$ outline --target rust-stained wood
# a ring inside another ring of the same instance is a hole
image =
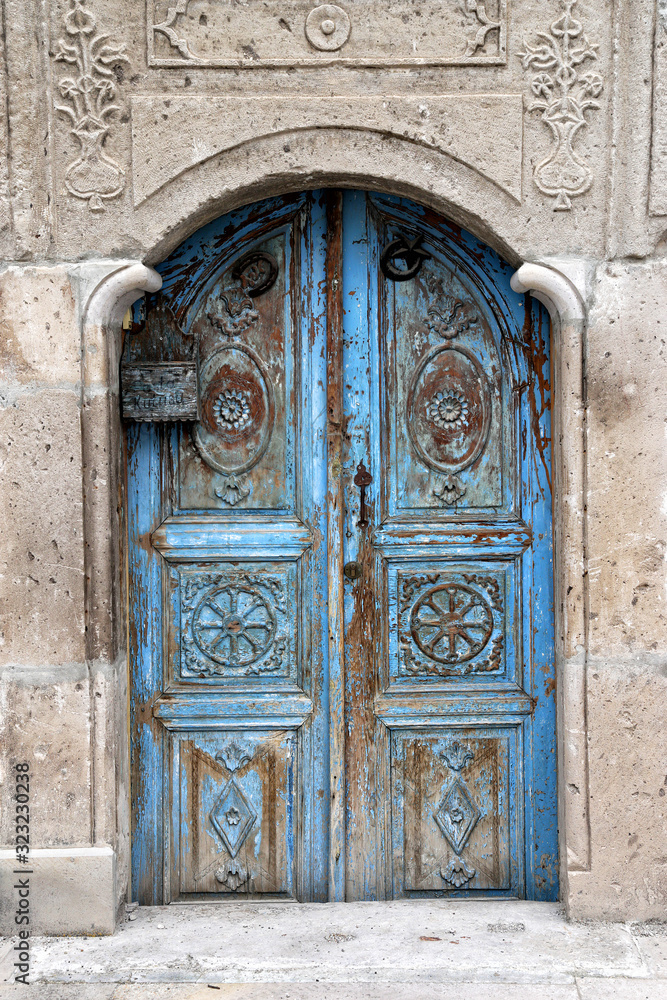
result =
[[[344,342],[344,464],[346,479],[345,558],[359,564],[358,578],[346,582],[345,621],[345,735],[346,789],[346,900],[373,899],[383,895],[379,833],[379,812],[381,805],[377,796],[377,755],[382,727],[374,712],[374,699],[378,691],[378,632],[382,623],[373,535],[378,526],[378,487],[382,477],[377,460],[377,425],[370,417],[375,407],[373,357],[378,350],[369,333],[373,328],[369,303],[372,292],[369,282],[377,282],[378,271],[368,265],[373,260],[372,235],[368,225],[365,196],[356,192],[347,198],[343,220],[345,261],[343,338]]]
[[[329,759],[330,773],[329,796],[329,901],[342,901],[345,897],[345,740],[344,717],[344,627],[343,588],[343,528],[344,506],[342,475],[343,448],[342,441],[343,373],[342,327],[343,323],[342,191],[331,191],[326,193],[327,231],[326,276],[327,325],[326,343],[327,399],[327,503],[329,702]]]

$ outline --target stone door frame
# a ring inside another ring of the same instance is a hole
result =
[[[125,901],[129,875],[129,754],[127,724],[127,655],[122,534],[122,434],[118,379],[123,317],[130,305],[146,292],[158,292],[162,282],[157,271],[136,259],[83,263],[73,268],[78,281],[82,340],[82,409],[81,422],[84,472],[83,495],[84,513],[87,659],[92,668],[99,661],[110,663],[110,687],[93,716],[93,803],[97,846],[113,841],[116,909]],[[551,316],[553,385],[552,456],[554,475],[554,583],[556,634],[558,777],[561,897],[569,908],[572,875],[590,871],[590,831],[588,806],[587,717],[586,706],[587,590],[585,520],[585,389],[583,360],[586,319],[586,275],[578,261],[544,257],[541,263],[523,262],[511,280],[515,292],[532,294],[546,306]],[[258,196],[231,191],[223,201],[206,205],[206,218],[198,212],[176,227],[169,242],[175,245],[210,219]],[[302,189],[326,186],[358,186],[386,191],[386,181],[332,176],[304,181]],[[489,242],[489,224],[472,217],[465,224],[476,237]],[[421,200],[451,218],[451,207],[424,190]],[[259,196],[278,194],[287,186],[274,179]],[[420,201],[419,192],[391,191]],[[154,256],[165,256],[170,248],[159,247]],[[496,246],[504,246],[500,234],[493,234]],[[113,761],[109,761],[109,743],[115,748]]]

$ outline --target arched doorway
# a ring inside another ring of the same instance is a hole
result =
[[[157,365],[164,381],[179,363],[197,381],[199,410],[188,421],[139,421],[129,424],[127,492],[132,692],[133,896],[143,903],[249,896],[309,900],[455,896],[558,897],[548,317],[510,289],[511,268],[479,241],[427,209],[398,198],[355,191],[318,191],[266,201],[218,219],[184,242],[160,267],[164,288],[147,302],[145,322],[126,338],[124,375]]]

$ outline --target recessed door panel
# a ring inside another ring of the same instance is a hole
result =
[[[506,375],[486,311],[466,283],[432,252],[412,281],[382,282],[387,317],[385,403],[389,427],[385,444],[390,514],[420,510],[430,515],[484,508],[501,508],[509,495],[503,491],[503,472],[507,491],[512,478],[512,465],[503,466],[504,449],[511,449],[511,427]]]
[[[171,738],[175,802],[172,807],[175,843],[172,863],[180,897],[195,894],[240,895],[271,894],[291,896],[294,890],[294,802],[296,794],[296,738],[293,732],[254,732],[250,734],[227,732],[173,734]]]
[[[390,684],[400,686],[438,684],[446,691],[453,683],[482,685],[517,684],[517,637],[515,628],[517,609],[516,566],[513,561],[470,560],[466,562],[435,561],[388,565],[388,578],[390,658]]]
[[[169,575],[170,596],[169,657],[174,685],[196,685],[204,681],[212,686],[223,688],[233,685],[256,688],[258,684],[269,689],[278,682],[296,687],[302,672],[300,668],[299,591],[299,565],[297,561],[256,562],[239,561],[178,565],[171,568]]]
[[[517,777],[520,783],[520,732],[518,728],[465,728],[425,732],[396,730],[392,736],[392,805],[394,820],[394,892],[408,896],[496,891],[518,894],[521,876],[517,836],[522,827],[521,798],[517,794]]]
[[[300,409],[301,386],[295,381],[296,351],[292,304],[288,279],[294,233],[291,227],[270,239],[261,241],[239,255],[207,286],[205,275],[198,302],[188,310],[187,329],[198,345],[200,408],[200,421],[180,436],[179,463],[179,506],[186,509],[259,510],[294,511],[295,493],[297,425],[294,418]]]

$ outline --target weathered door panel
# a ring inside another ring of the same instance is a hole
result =
[[[201,417],[192,435],[188,428],[181,432],[179,456],[179,506],[183,509],[232,509],[241,503],[244,509],[294,512],[298,453],[296,439],[299,431],[296,378],[298,374],[298,328],[293,322],[293,289],[289,279],[292,267],[292,224],[271,238],[254,243],[252,249],[242,253],[190,311],[186,329],[198,342]]]
[[[347,426],[345,560],[359,568],[346,583],[347,897],[360,899],[425,893],[526,895],[551,899],[557,894],[553,671],[549,451],[548,328],[541,312],[510,293],[508,268],[472,238],[415,206],[380,196],[349,194],[344,209],[345,286],[344,357]],[[442,761],[428,749],[455,720],[463,754],[476,759],[467,787],[462,778],[447,783]],[[476,817],[468,839],[458,841],[440,805],[451,792],[461,824],[468,812]],[[359,526],[359,493],[352,480],[360,460],[370,471],[368,527]],[[382,858],[393,855],[391,878]],[[417,752],[405,749],[418,734]],[[387,799],[391,799],[391,823],[387,822]]]
[[[164,283],[160,296],[147,304],[146,328],[128,339],[168,338],[173,326],[193,342],[199,372],[200,420],[129,436],[131,478],[129,514],[133,619],[141,623],[150,605],[151,633],[137,632],[133,639],[134,679],[133,711],[135,788],[133,885],[141,903],[244,894],[323,899],[328,898],[328,767],[327,660],[325,498],[326,415],[324,366],[326,217],[324,204],[310,196],[297,196],[242,210],[205,228],[161,265]],[[147,476],[162,484],[145,500],[141,494]],[[228,747],[242,747],[243,763],[233,768]]]
[[[521,786],[521,726],[450,729],[435,728],[428,731],[394,730],[392,734],[392,789],[395,832],[394,882],[396,893],[409,896],[440,893],[444,890],[498,890],[511,895],[520,895],[523,871],[519,834],[522,829],[522,797],[516,793]]]
[[[510,291],[510,269],[490,249],[424,208],[390,197],[347,191],[285,197],[241,210],[203,228],[161,265],[164,288],[148,305],[145,330],[129,334],[125,358],[134,365],[164,363],[170,351],[199,372],[199,420],[167,426],[132,425],[128,432],[128,509],[133,677],[133,887],[140,902],[243,896],[324,900],[476,895],[557,899],[556,796],[550,457],[549,334],[545,311]]]
[[[384,283],[388,323],[384,366],[385,410],[388,420],[386,445],[388,516],[399,516],[418,511],[428,518],[455,513],[510,510],[514,472],[511,466],[513,399],[507,391],[507,371],[502,364],[486,308],[446,263],[431,255],[412,281]]]
[[[170,750],[172,761],[172,814],[173,820],[172,869],[180,899],[202,894],[265,894],[290,897],[294,895],[294,819],[296,734],[288,731],[263,731],[250,733],[226,732],[171,733]]]

